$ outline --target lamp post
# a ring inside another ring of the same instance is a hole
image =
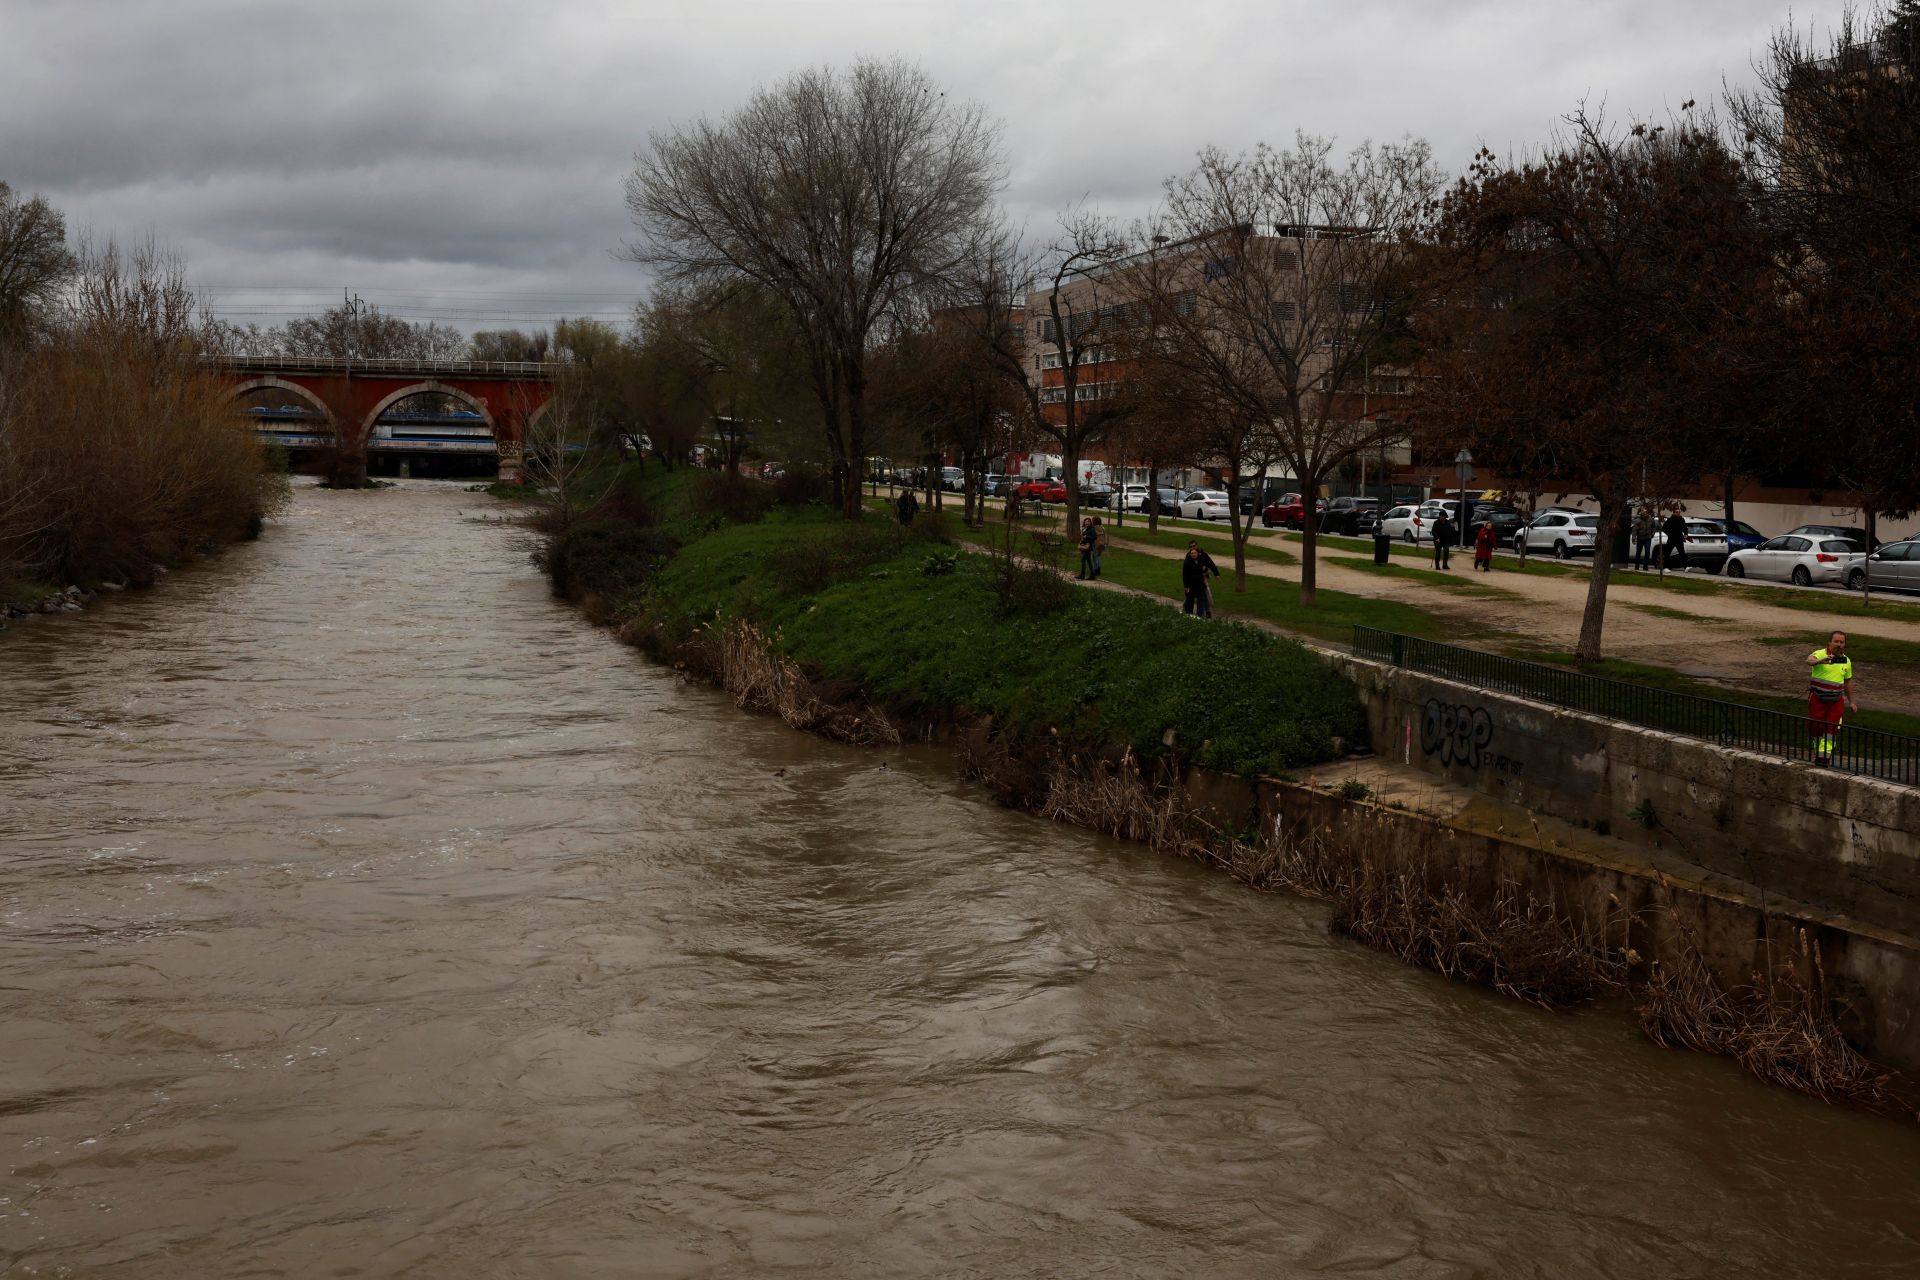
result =
[[[1467,540],[1468,522],[1468,511],[1466,489],[1472,473],[1472,456],[1468,448],[1462,447],[1458,452],[1454,460],[1459,484],[1459,518],[1458,523],[1460,544],[1464,546]]]

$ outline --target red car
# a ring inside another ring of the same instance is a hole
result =
[[[1298,493],[1285,493],[1263,510],[1262,517],[1263,525],[1269,529],[1277,526],[1292,529],[1301,529],[1305,521],[1305,510],[1302,495]],[[1316,515],[1325,509],[1326,499],[1316,499],[1315,509]]]
[[[1061,482],[1041,479],[1024,481],[1015,488],[1014,495],[1021,500],[1034,500],[1045,502],[1064,503],[1067,498],[1065,487]]]

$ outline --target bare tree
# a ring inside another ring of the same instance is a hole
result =
[[[1920,508],[1920,346],[1920,182],[1920,8],[1914,0],[1899,0],[1888,7],[1846,13],[1828,41],[1817,42],[1790,27],[1778,31],[1758,65],[1758,88],[1729,97],[1729,109],[1757,178],[1765,218],[1791,246],[1778,254],[1788,325],[1773,346],[1792,362],[1780,396],[1795,429],[1785,433],[1789,464],[1815,482],[1857,493],[1870,539],[1880,516],[1903,516]]]
[[[1713,128],[1692,120],[1616,133],[1582,112],[1570,119],[1570,134],[1534,161],[1505,165],[1484,152],[1439,209],[1436,263],[1447,281],[1418,319],[1434,378],[1421,423],[1436,451],[1470,438],[1493,464],[1545,489],[1553,477],[1599,501],[1595,556],[1576,654],[1583,661],[1599,661],[1613,548],[1633,498],[1668,493],[1701,472],[1721,433],[1740,426],[1713,397],[1726,378],[1724,352],[1743,342],[1776,261],[1771,241],[1758,217],[1750,178]]]
[[[844,73],[812,68],[755,93],[746,105],[719,124],[703,119],[681,130],[654,135],[627,181],[627,204],[645,242],[627,250],[632,260],[661,269],[670,284],[698,288],[754,281],[779,299],[805,340],[807,364],[846,518],[860,515],[858,476],[865,455],[867,360],[875,336],[908,295],[948,276],[984,221],[1004,176],[995,129],[978,106],[950,101],[922,71],[900,61],[862,61]]]
[[[5,182],[0,180],[0,354],[39,327],[76,271],[77,259],[66,245],[64,217],[42,197],[19,198]]]
[[[1288,151],[1263,146],[1236,158],[1209,147],[1189,174],[1167,180],[1161,225],[1170,242],[1186,246],[1185,254],[1147,256],[1153,273],[1190,272],[1192,284],[1176,290],[1177,277],[1155,284],[1171,344],[1189,353],[1196,377],[1205,369],[1215,413],[1265,414],[1272,423],[1272,453],[1299,479],[1309,511],[1319,487],[1349,456],[1382,446],[1396,429],[1359,413],[1359,392],[1372,368],[1389,363],[1402,341],[1413,283],[1403,267],[1406,242],[1420,226],[1441,180],[1424,142],[1356,147],[1339,166],[1332,160],[1332,142],[1302,133]],[[1303,538],[1301,590],[1303,604],[1315,601],[1317,531],[1310,513]]]

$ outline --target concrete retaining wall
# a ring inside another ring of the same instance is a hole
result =
[[[1701,866],[1804,904],[1902,934],[1920,934],[1920,790],[1667,735],[1357,658],[1336,656],[1366,702],[1375,750],[1503,801],[1626,836],[1644,828],[1648,840]]]

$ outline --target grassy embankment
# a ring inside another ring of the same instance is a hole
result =
[[[546,558],[557,587],[620,628],[624,637],[670,656],[694,660],[732,627],[745,624],[837,697],[857,696],[901,719],[966,722],[985,716],[1016,736],[1057,738],[1097,750],[1129,749],[1144,761],[1168,756],[1241,775],[1271,774],[1331,758],[1365,736],[1363,712],[1354,691],[1300,644],[1252,627],[1200,623],[1151,602],[1119,593],[1077,592],[1046,570],[963,553],[949,542],[958,521],[927,519],[912,534],[883,519],[850,526],[815,505],[779,505],[764,488],[683,471],[648,475],[558,536]],[[1167,560],[1117,553],[1115,577],[1165,576]]]

